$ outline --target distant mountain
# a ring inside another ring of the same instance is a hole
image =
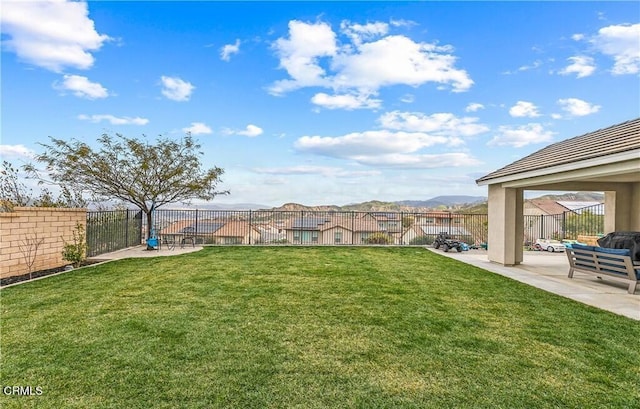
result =
[[[576,192],[574,193],[567,193],[556,195],[544,195],[539,197],[533,198],[536,199],[543,200],[566,201],[593,201],[604,202],[604,194],[596,192]]]
[[[270,209],[276,211],[338,211],[342,209],[338,206],[332,205],[310,206],[306,206],[301,204],[293,203],[287,203],[279,207],[275,207]]]
[[[442,206],[449,207],[455,206],[476,204],[487,200],[487,198],[482,196],[475,196],[454,195],[450,196],[439,196],[423,201],[406,200],[402,201],[394,202],[400,205],[413,207],[428,208],[434,208]]]
[[[295,203],[288,203],[272,209],[279,211],[351,211],[374,212],[415,212],[430,211],[439,208],[443,208],[448,209],[453,208],[458,209],[486,202],[486,197],[476,196],[439,196],[432,199],[422,201],[416,200],[408,200],[392,202],[386,202],[374,200],[366,202],[350,204],[342,206],[331,205],[315,206],[307,206]]]
[[[205,210],[256,210],[269,209],[270,206],[258,204],[250,203],[236,203],[230,204],[208,203],[199,203],[189,207]]]

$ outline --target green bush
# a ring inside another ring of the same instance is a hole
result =
[[[377,232],[375,233],[374,233],[365,240],[366,245],[367,244],[390,244],[391,242],[391,238],[386,234],[381,232]]]
[[[73,232],[73,243],[68,243],[63,237],[64,245],[62,255],[63,260],[67,261],[73,264],[74,267],[79,267],[82,262],[86,259],[86,252],[85,229],[83,225],[78,222]]]
[[[434,236],[420,236],[412,239],[409,243],[411,245],[429,245],[433,244],[434,240]]]

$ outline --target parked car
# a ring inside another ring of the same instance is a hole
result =
[[[533,247],[537,250],[553,252],[563,252],[566,248],[564,244],[557,240],[547,239],[537,239]]]

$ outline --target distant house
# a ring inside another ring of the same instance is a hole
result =
[[[580,214],[586,209],[595,214],[604,215],[604,207],[601,203],[592,201],[557,201],[550,199],[532,199],[525,201],[523,205],[524,227],[524,236],[525,242],[532,242],[539,238],[554,238],[564,236],[564,222],[568,214]]]
[[[353,214],[328,214],[324,217],[313,216],[307,217],[299,217],[291,219],[285,227],[286,239],[289,243],[298,244],[366,244],[371,235],[377,233],[388,233],[371,214],[360,216]]]
[[[422,213],[415,216],[415,224],[422,225],[427,225],[448,226],[458,224],[462,222],[464,215],[448,212],[436,211],[438,212],[434,212]]]
[[[261,231],[255,227],[250,225],[247,221],[229,221],[220,227],[213,233],[214,243],[217,244],[250,244],[259,242],[261,239]]]
[[[402,223],[401,216],[397,212],[393,213],[385,212],[371,212],[367,213],[361,217],[364,220],[369,220],[377,224],[379,230],[390,233],[398,233],[402,231]]]
[[[213,219],[209,220],[182,220],[174,222],[160,231],[160,236],[177,243],[192,239],[195,243],[204,244],[248,244],[258,242],[261,238],[261,232],[256,228],[250,226],[248,222],[244,221],[231,221]]]

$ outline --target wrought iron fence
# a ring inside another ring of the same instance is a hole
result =
[[[215,244],[276,245],[280,244],[345,245],[383,244],[392,245],[418,245],[431,244],[439,233],[445,231],[454,237],[473,243],[487,242],[487,216],[482,214],[464,215],[447,212],[413,213],[404,212],[276,211],[159,210],[154,213],[153,222],[153,229],[160,237],[160,242],[178,243]]]
[[[91,257],[140,244],[142,240],[142,212],[135,210],[115,210],[113,211],[93,211],[87,212],[86,240],[87,244],[87,256]]]
[[[541,238],[562,240],[564,239],[577,240],[579,235],[587,235],[594,236],[604,234],[604,204],[596,205],[568,211],[555,215],[542,215],[538,216],[524,215],[524,233],[525,245],[533,243],[536,239]]]
[[[283,245],[288,244],[311,245],[431,245],[439,232],[446,232],[454,238],[473,244],[486,243],[488,238],[488,214],[463,214],[439,211],[431,212],[282,211],[262,210],[252,211],[206,210],[195,209],[183,210],[160,209],[153,213],[152,230],[159,240],[160,246],[170,244],[179,246],[201,244],[234,245]],[[121,210],[117,211],[87,212],[87,233],[88,255],[92,256],[143,243],[147,221],[140,211]],[[577,235],[594,235],[604,232],[604,205],[599,205],[568,212],[558,215],[524,216],[524,245],[529,244],[540,238],[577,239]]]

